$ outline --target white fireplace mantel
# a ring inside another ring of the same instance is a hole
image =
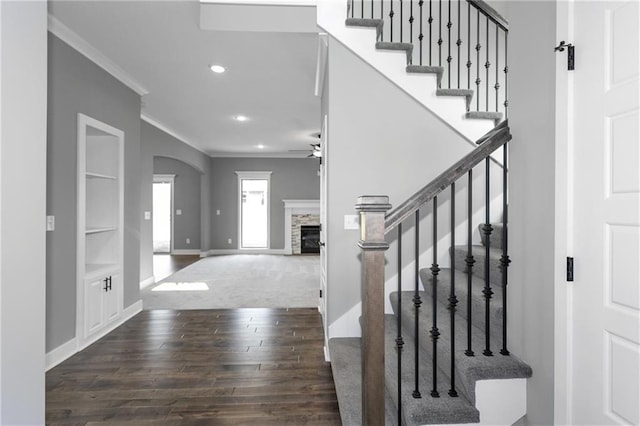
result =
[[[287,254],[292,254],[292,247],[291,243],[292,231],[292,216],[297,215],[310,214],[319,215],[320,211],[320,204],[319,200],[283,200],[285,212],[284,219],[285,217],[284,229],[285,233],[284,240],[285,245],[283,250]]]

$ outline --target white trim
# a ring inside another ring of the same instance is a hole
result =
[[[175,174],[153,174],[152,185],[156,183],[169,183],[170,185],[170,245],[168,254],[174,254],[174,229],[175,217],[174,202]],[[153,221],[152,223],[152,243],[153,241]],[[155,217],[155,215],[152,211],[152,217]],[[165,253],[163,252],[157,252],[160,253]],[[154,254],[156,253],[154,250]]]
[[[285,232],[284,241],[284,251],[291,256],[292,253],[292,244],[291,240],[292,236],[292,216],[295,214],[320,214],[320,200],[283,200],[284,206],[284,217],[285,221],[284,226],[284,234]]]
[[[291,6],[314,7],[317,5],[317,0],[200,0],[200,4],[222,4],[245,5],[253,5],[264,6],[268,5],[275,6]]]
[[[201,251],[198,249],[175,249],[170,253],[173,255],[200,255]]]
[[[150,92],[127,73],[114,62],[68,27],[53,16],[48,14],[48,31],[66,43],[114,77],[142,97]]]
[[[140,288],[141,290],[155,283],[155,277],[156,276],[152,275],[147,278],[141,281],[140,282]]]
[[[73,355],[78,352],[78,341],[76,336],[65,343],[50,351],[46,354],[45,359],[45,363],[46,367],[45,371],[48,371]]]
[[[257,250],[270,250],[270,240],[271,234],[270,230],[271,226],[271,216],[270,212],[271,208],[271,177],[272,171],[235,171],[238,181],[237,193],[238,201],[238,244],[239,250],[245,251],[246,250],[254,252]],[[267,244],[265,248],[246,248],[242,247],[242,180],[267,180]]]
[[[224,255],[233,255],[238,254],[247,255],[258,254],[281,255],[285,255],[289,254],[283,249],[212,249],[206,252],[207,256]]]
[[[151,125],[175,138],[202,153],[208,155],[205,151],[187,138],[180,134],[176,131],[163,124],[158,120],[152,117],[146,112],[141,112],[140,118],[144,121]]]
[[[571,375],[573,358],[572,347],[573,287],[566,282],[565,257],[572,256],[572,225],[573,185],[572,181],[573,171],[572,156],[573,136],[573,73],[566,72],[566,59],[559,54],[556,58],[556,106],[555,141],[555,234],[554,248],[556,261],[554,271],[554,420],[554,424],[573,424],[572,409],[573,390],[571,384]],[[573,40],[574,24],[574,0],[556,2],[556,31],[558,40]]]
[[[316,97],[321,97],[322,95],[327,65],[328,53],[328,33],[320,33],[318,39],[317,61],[316,68],[316,73],[315,86],[314,93]]]
[[[311,159],[313,157],[308,157],[308,153],[294,153],[290,152],[286,153],[282,152],[276,152],[270,153],[266,152],[262,153],[258,153],[250,152],[252,153],[228,152],[218,152],[212,151],[207,153],[207,155],[213,158],[307,158]]]

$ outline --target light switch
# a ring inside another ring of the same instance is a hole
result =
[[[150,220],[151,218],[151,211],[145,211],[144,214],[144,219],[146,220]]]
[[[220,215],[220,211],[218,208],[216,211],[216,215]]]
[[[182,215],[182,211],[181,209],[177,209],[176,211],[176,215]]]
[[[230,237],[228,240],[228,244],[232,244],[232,240]]]
[[[344,215],[344,229],[347,230],[358,230],[359,228],[359,216],[357,215]]]
[[[190,244],[190,238],[186,238],[186,244]]]
[[[55,228],[55,217],[53,216],[47,216],[46,219],[46,231],[53,231]]]

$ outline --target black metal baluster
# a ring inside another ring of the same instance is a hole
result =
[[[380,0],[380,19],[383,20],[384,20],[384,0]],[[384,41],[384,30],[382,30],[380,36],[380,41]]]
[[[510,263],[510,259],[508,255],[508,163],[508,143],[503,144],[503,224],[502,247],[502,255],[500,261],[502,276],[502,283],[503,327],[502,332],[503,336],[502,348],[499,352],[503,355],[508,355],[510,354],[507,348],[507,300],[508,268]]]
[[[461,36],[461,3],[462,2],[458,1],[458,6],[457,13],[458,11],[457,22],[457,27],[458,35],[456,43],[457,47],[457,88],[460,89],[460,66],[461,58],[460,47],[462,43]]]
[[[428,21],[429,25],[429,66],[433,65],[432,64],[432,24],[433,20],[432,9],[432,0],[429,0],[429,17]]]
[[[404,42],[403,41],[403,0],[399,0],[400,6],[400,43]]]
[[[410,28],[410,43],[414,44],[413,43],[413,24],[414,20],[413,13],[413,0],[411,0],[410,3],[410,16],[409,20]]]
[[[419,27],[419,31],[420,31],[418,39],[419,39],[419,65],[422,66],[423,64],[423,12],[423,8],[424,0],[419,0],[419,20],[420,22]]]
[[[496,102],[495,100],[496,108],[496,112],[499,112],[499,90],[500,86],[499,81],[499,28],[496,24],[496,53],[495,76],[495,87],[494,85],[495,90]]]
[[[468,196],[467,205],[468,209],[467,220],[467,255],[465,260],[467,277],[467,348],[464,355],[470,356],[474,356],[474,353],[472,349],[472,276],[473,266],[475,262],[472,252],[472,193],[473,195],[472,189],[473,187],[472,182],[473,178],[471,168],[468,173]]]
[[[437,325],[437,276],[440,270],[437,261],[437,195],[433,200],[433,262],[431,267],[432,277],[432,327],[430,331],[430,335],[432,340],[432,355],[433,383],[430,395],[433,397],[440,397],[439,393],[437,389],[437,341],[440,334]]]
[[[361,18],[364,18],[364,0],[361,0]]]
[[[415,354],[414,352],[415,368],[415,388],[412,394],[413,398],[421,398],[421,394],[419,388],[419,310],[422,303],[419,291],[419,283],[420,279],[419,274],[419,238],[420,232],[419,230],[420,214],[418,209],[415,214],[415,262],[414,266],[415,274],[415,287],[413,300],[414,306],[414,321],[415,319],[414,328],[414,346]]]
[[[398,293],[397,320],[397,337],[395,341],[397,350],[397,359],[398,381],[397,385],[398,397],[398,403],[397,407],[398,411],[398,418],[402,419],[402,401],[401,388],[402,366],[402,352],[404,343],[402,335],[402,313],[401,309],[402,305],[402,225],[401,222],[398,226],[398,237],[397,241],[398,245],[398,274],[397,289]]]
[[[467,63],[466,63],[468,78],[468,88],[470,91],[471,65],[472,67],[471,56],[471,51],[470,53],[471,47],[471,8],[470,3],[467,3],[468,7],[468,30],[467,37],[468,35],[467,48]]]
[[[480,13],[477,9],[477,40],[476,49],[477,53],[476,64],[476,75],[477,77],[475,82],[476,84],[477,111],[480,111],[480,92],[479,88],[481,83],[480,74],[480,52],[481,48],[480,39]]]
[[[371,0],[371,19],[375,18],[374,17],[374,0]]]
[[[485,64],[486,72],[486,83],[485,81],[486,89],[486,111],[489,111],[489,83],[490,85],[489,78],[490,69],[489,54],[489,19],[487,16],[486,21],[486,60]]]
[[[483,227],[483,231],[485,236],[485,260],[484,264],[485,268],[484,274],[485,284],[483,291],[483,294],[485,298],[485,348],[483,352],[484,356],[492,356],[493,354],[490,348],[490,302],[493,292],[491,288],[490,281],[490,236],[492,231],[492,227],[490,223],[490,156],[485,161],[486,165],[485,178],[485,223]]]
[[[391,0],[390,3],[390,11],[389,15],[390,19],[390,42],[393,42],[393,19],[394,15],[393,4],[393,0]]]
[[[505,78],[504,82],[505,86],[504,95],[505,118],[508,118],[508,62],[507,60],[508,56],[508,32],[505,32],[505,66],[504,70]]]
[[[439,28],[439,38],[437,44],[438,42],[438,66],[442,66],[442,45],[443,41],[442,36],[442,0],[439,0],[439,24],[438,22]]]
[[[447,24],[448,36],[448,51],[447,62],[448,72],[447,70],[448,76],[448,88],[451,88],[451,63],[452,59],[451,54],[451,29],[452,25],[451,18],[451,0],[448,0],[448,20]]]
[[[449,304],[451,331],[451,359],[450,370],[451,386],[448,392],[449,396],[454,397],[458,396],[455,386],[455,315],[457,303],[458,303],[455,291],[455,216],[455,182],[451,184],[450,225],[451,245],[450,256],[451,260],[450,273],[450,291],[448,300]]]
[[[354,16],[354,0],[351,0],[350,7],[351,14],[351,18],[355,17]]]

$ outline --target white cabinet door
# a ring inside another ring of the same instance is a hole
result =
[[[103,295],[105,291],[104,288],[105,283],[103,279],[95,279],[85,281],[85,301],[84,305],[85,309],[85,337],[101,329],[104,325]]]
[[[108,290],[104,294],[105,323],[109,323],[119,317],[120,313],[119,294],[121,290],[120,274],[113,274],[108,277],[109,281]]]

